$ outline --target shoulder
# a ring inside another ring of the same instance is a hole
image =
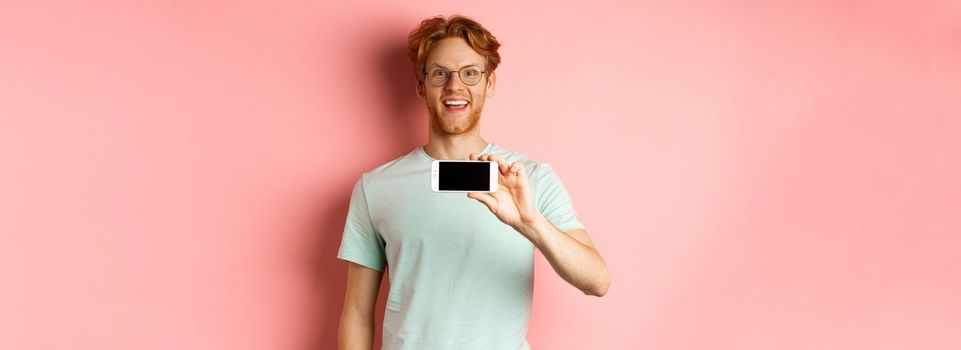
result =
[[[363,172],[358,180],[358,184],[365,186],[373,184],[385,183],[416,171],[422,162],[418,162],[418,155],[416,149],[407,153]]]

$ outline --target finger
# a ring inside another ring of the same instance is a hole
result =
[[[497,208],[497,202],[495,198],[488,193],[480,192],[468,192],[467,197],[475,199],[483,203],[491,212],[496,214]]]
[[[501,173],[506,175],[509,169],[509,165],[504,160],[499,157],[492,155],[490,155],[489,160],[498,162],[499,168],[499,169]]]
[[[502,159],[492,154],[486,154],[485,160],[488,161],[496,162],[498,165],[498,169],[500,173],[506,175],[509,169],[509,165]]]
[[[479,160],[486,161],[495,161],[492,159],[493,155],[491,154],[485,154],[481,156],[480,156]],[[500,171],[500,166],[499,169]]]
[[[477,160],[478,157],[473,154],[474,153],[469,153],[468,158],[470,160]]]
[[[518,170],[520,183],[525,186],[527,186],[529,182],[529,175],[526,170],[526,165],[525,167],[524,163],[518,162]]]
[[[511,171],[515,174],[513,175],[519,176],[526,175],[525,169],[523,163],[519,161],[512,163],[511,167]]]
[[[509,168],[509,172],[513,175],[516,176],[518,175],[517,166],[518,162],[515,162],[511,164]]]

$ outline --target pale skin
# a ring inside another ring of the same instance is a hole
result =
[[[491,154],[477,155],[489,144],[480,135],[479,119],[485,100],[493,96],[496,78],[493,72],[486,72],[480,83],[471,86],[463,84],[457,73],[452,74],[448,82],[442,86],[434,86],[422,80],[417,83],[417,94],[424,99],[430,115],[428,141],[424,149],[433,159],[496,161],[500,171],[498,191],[493,193],[469,192],[464,200],[476,200],[486,206],[494,216],[528,239],[543,255],[561,278],[588,295],[603,297],[610,287],[610,274],[605,262],[584,229],[576,229],[562,232],[550,223],[535,207],[528,176],[521,162],[509,163]],[[347,288],[339,332],[339,349],[372,349],[375,328],[374,310],[383,272],[375,270],[350,262],[348,266]],[[439,40],[432,47],[426,61],[426,69],[437,66],[454,72],[468,66],[486,67],[484,58],[459,37]],[[470,101],[464,110],[454,110],[446,107],[443,100],[460,99]]]

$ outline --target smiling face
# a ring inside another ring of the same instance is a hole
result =
[[[479,67],[481,71],[486,71],[485,59],[468,45],[466,41],[460,38],[448,38],[436,42],[432,47],[426,61],[425,71],[430,71],[435,68],[442,68],[452,72],[447,83],[442,86],[434,86],[429,82],[430,77],[425,75],[418,85],[418,95],[424,97],[430,116],[430,128],[439,134],[454,135],[464,134],[477,128],[484,103],[486,98],[494,95],[494,77],[493,72],[482,73],[480,82],[472,86],[466,85],[461,79],[460,74],[469,74],[466,70],[459,73],[455,72],[465,67],[474,66]]]

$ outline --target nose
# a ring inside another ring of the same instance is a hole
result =
[[[461,80],[459,72],[451,72],[451,76],[450,76],[448,81],[445,85],[445,90],[452,91],[461,90],[466,89],[466,85]]]

